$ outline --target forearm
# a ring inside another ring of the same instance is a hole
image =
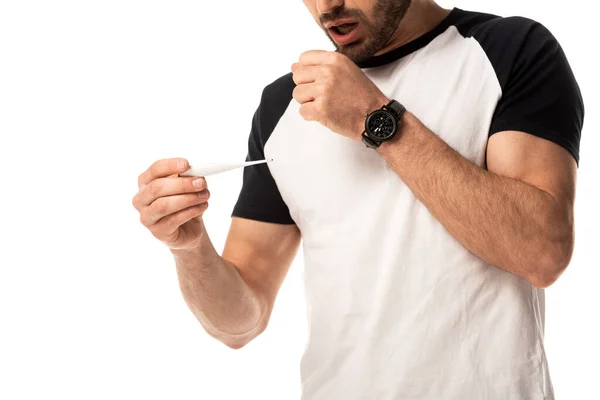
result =
[[[208,333],[224,343],[232,347],[239,347],[245,344],[260,332],[262,318],[265,311],[264,303],[253,289],[249,286],[235,266],[225,260],[218,254],[205,231],[202,236],[200,245],[192,250],[172,250],[176,264],[179,283],[184,299],[193,313]]]
[[[393,169],[416,196],[457,240],[473,253],[490,264],[527,279],[537,286],[544,286],[555,279],[560,272],[559,254],[564,254],[561,244],[570,242],[564,236],[570,232],[564,227],[570,216],[559,215],[561,209],[552,195],[538,188],[523,182],[498,175],[479,167],[463,157],[423,125],[413,115],[406,113],[406,127],[398,139],[381,146],[379,151]]]

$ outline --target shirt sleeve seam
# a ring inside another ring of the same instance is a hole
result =
[[[232,213],[232,217],[238,217],[266,222],[282,224],[287,225],[295,225],[295,223],[291,217],[292,216],[284,216],[267,213],[243,207],[236,206]]]
[[[507,122],[502,120],[494,122],[490,131],[489,137],[496,133],[504,131],[518,131],[533,135],[534,136],[549,140],[559,145],[567,150],[573,157],[579,166],[579,158],[574,148],[573,144],[568,141],[564,136],[559,134],[551,129],[547,128],[535,123],[520,121]]]

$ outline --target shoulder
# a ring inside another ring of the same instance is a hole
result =
[[[489,60],[496,72],[500,83],[503,88],[508,82],[511,75],[522,69],[544,61],[548,61],[555,57],[563,57],[562,50],[555,36],[540,22],[529,18],[518,16],[503,17],[475,12],[463,11],[462,16],[456,24],[456,27],[464,38],[472,38],[477,41]]]
[[[290,72],[278,78],[266,85],[263,91],[261,102],[269,102],[278,101],[291,100],[295,84],[292,77],[292,73]]]
[[[511,42],[517,42],[529,39],[535,39],[540,40],[549,39],[556,40],[549,30],[540,22],[532,19],[520,16],[514,16],[504,17],[496,15],[463,10],[459,10],[459,16],[455,25],[462,35],[466,37],[473,37],[478,40],[503,40]]]
[[[293,97],[292,96],[295,84],[292,78],[292,73],[290,72],[276,79],[265,86],[262,92],[260,103],[254,117],[254,128],[256,133],[260,133],[263,141],[266,141],[287,109]]]

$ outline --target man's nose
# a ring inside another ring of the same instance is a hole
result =
[[[343,5],[344,4],[344,0],[317,0],[317,9],[320,14],[324,14],[328,13],[332,10]]]

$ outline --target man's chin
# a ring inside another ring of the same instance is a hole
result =
[[[341,46],[336,45],[336,51],[346,56],[350,59],[355,63],[359,63],[371,57],[373,55],[365,53],[365,47],[363,41],[358,41],[354,42]]]

